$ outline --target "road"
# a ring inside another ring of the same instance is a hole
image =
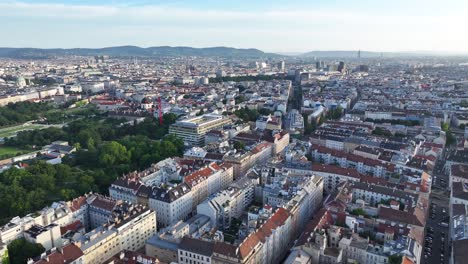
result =
[[[421,263],[434,264],[449,263],[450,256],[449,243],[449,228],[446,226],[441,226],[441,223],[449,223],[449,193],[447,189],[448,180],[448,176],[443,173],[444,155],[436,165],[434,172],[432,190],[430,198],[431,203],[428,220],[426,224],[426,230],[425,245]],[[430,231],[431,227],[433,231]]]

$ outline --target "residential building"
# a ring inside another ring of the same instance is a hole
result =
[[[157,212],[158,222],[158,226],[163,227],[173,224],[182,219],[188,219],[189,215],[192,211],[193,197],[190,186],[186,183],[182,183],[174,187],[153,187],[148,201],[148,204],[151,209]]]
[[[231,120],[227,117],[219,115],[211,114],[206,114],[204,115],[180,120],[170,126],[169,133],[174,134],[183,139],[185,144],[189,146],[203,146],[205,143],[205,134],[210,131],[214,129],[218,129],[222,127],[231,123]]]

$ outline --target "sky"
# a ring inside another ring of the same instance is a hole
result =
[[[269,52],[304,52],[316,50],[335,50],[408,51],[468,53],[468,0],[462,0],[284,0],[280,1],[272,0],[174,0],[170,1],[154,0],[119,1],[115,0],[67,0],[28,0],[18,1],[0,0],[0,47],[69,48],[95,48],[124,45],[134,45],[143,47],[158,46],[181,46],[204,47],[223,46],[241,48],[256,48]]]

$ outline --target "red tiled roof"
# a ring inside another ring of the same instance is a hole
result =
[[[242,260],[243,259],[247,258],[250,255],[251,251],[255,249],[255,247],[261,242],[256,234],[250,234],[239,246],[239,254]]]
[[[289,212],[285,209],[283,208],[279,208],[261,227],[257,230],[256,234],[262,242],[265,242],[266,238],[270,236],[272,234],[272,230],[274,230],[281,226],[285,223],[289,216]]]
[[[85,226],[80,222],[82,221],[77,220],[77,221],[71,223],[67,225],[63,226],[60,227],[61,235],[63,235],[69,231],[77,231]]]
[[[82,206],[86,204],[86,198],[85,196],[81,196],[77,198],[72,200],[70,206],[70,210],[73,212],[78,210],[81,209]]]
[[[251,152],[255,154],[260,152],[264,150],[270,146],[270,144],[265,142],[263,143],[261,143],[256,146],[256,147],[251,150]]]
[[[95,207],[101,208],[108,211],[112,211],[116,205],[117,203],[117,201],[103,196],[97,195],[95,199],[89,204]]]
[[[320,153],[329,154],[332,156],[339,158],[344,158],[350,161],[352,161],[358,163],[362,163],[369,166],[380,166],[390,171],[394,171],[395,167],[394,164],[384,162],[380,160],[372,159],[353,154],[347,153],[346,152],[333,149],[322,146],[321,145],[313,144],[312,149]]]
[[[404,256],[402,262],[402,264],[414,264],[414,261],[410,259],[406,256]]]
[[[190,174],[185,177],[184,178],[184,182],[185,182],[191,186],[194,186],[198,184],[201,179],[205,179],[209,177],[221,169],[216,163],[212,163],[207,167],[201,169]]]
[[[79,247],[78,247],[74,244],[68,244],[61,249],[48,254],[46,259],[42,259],[34,263],[39,264],[65,264],[70,263],[83,256],[83,253]]]
[[[342,175],[355,178],[361,178],[362,175],[355,169],[349,168],[344,168],[332,165],[322,164],[312,164],[312,171],[324,172],[333,174]]]
[[[112,257],[108,260],[103,263],[110,264],[110,263],[114,264],[128,264],[149,263],[161,263],[157,258],[148,256],[145,255],[137,252],[126,250],[124,250],[124,251],[117,254]],[[123,252],[123,256],[121,255]]]
[[[303,245],[309,241],[310,236],[315,230],[320,229],[329,224],[333,223],[333,219],[331,215],[330,211],[326,210],[327,209],[322,208],[306,226],[303,232],[300,236],[297,242],[297,245]]]

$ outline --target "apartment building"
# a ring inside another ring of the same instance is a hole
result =
[[[243,189],[231,187],[216,194],[197,206],[197,213],[210,217],[212,225],[224,230],[230,226],[232,218],[239,218],[246,208],[253,200],[254,186],[250,185]]]
[[[178,121],[170,126],[169,131],[170,134],[174,134],[183,139],[185,144],[189,146],[203,146],[205,143],[205,134],[212,130],[221,128],[226,125],[231,124],[231,119],[227,117],[219,115],[211,114],[205,114],[205,115],[183,119]]]
[[[210,264],[212,263],[211,259],[213,254],[214,243],[196,239],[194,239],[187,237],[183,237],[178,249],[178,264]]]
[[[188,219],[189,214],[192,212],[193,199],[193,195],[190,186],[186,183],[182,183],[174,187],[153,187],[150,194],[148,202],[149,208],[157,212],[158,222],[158,226],[163,227],[171,225],[182,219]]]
[[[407,208],[413,207],[416,203],[418,199],[418,195],[413,193],[408,192],[394,188],[390,188],[383,186],[361,182],[354,182],[349,186],[351,186],[353,195],[353,200],[361,199],[372,206],[374,206],[384,200],[395,200],[401,202]]]
[[[248,170],[256,164],[261,164],[267,161],[272,155],[274,153],[273,148],[271,143],[265,142],[261,142],[254,146],[250,151],[242,152],[231,152],[224,156],[223,161],[226,164],[233,166],[233,172],[235,180],[245,176]]]
[[[121,201],[112,199],[112,198],[101,195],[94,195],[87,198],[87,203],[89,207],[88,211],[89,217],[89,228],[94,229],[106,223],[111,216],[113,211],[115,207],[121,203]]]
[[[57,263],[78,264],[83,264],[83,252],[76,244],[72,243],[60,248],[54,248],[45,252],[37,259],[30,259],[27,264],[53,264]]]
[[[457,182],[468,183],[468,165],[464,164],[453,164],[449,172],[449,181],[450,185],[448,186],[451,186],[453,182]]]
[[[468,205],[464,204],[451,204],[450,209],[450,235],[451,239],[455,241],[455,240],[468,239]]]
[[[372,175],[376,177],[388,177],[395,172],[395,165],[384,161],[367,158],[337,150],[321,146],[314,145],[312,154],[315,161],[322,163],[329,164],[335,164],[341,167],[346,168],[351,168],[356,169],[359,173],[368,175]]]
[[[183,181],[187,183],[191,187],[193,200],[192,204],[194,209],[195,209],[197,205],[203,201],[209,196],[215,193],[228,187],[232,183],[233,179],[233,167],[228,165],[224,164],[219,165],[215,163],[211,163],[205,167],[188,175],[183,178]]]
[[[61,236],[60,227],[56,224],[51,224],[46,226],[34,225],[23,233],[26,240],[32,243],[38,243],[42,245],[46,249],[44,250],[49,250],[53,248],[61,247],[63,242]]]
[[[75,242],[79,246],[83,253],[83,263],[94,263],[99,264],[104,262],[123,250],[128,250],[135,251],[143,247],[148,239],[157,233],[156,224],[156,213],[145,206],[140,205],[122,204],[114,211],[109,223],[94,230],[84,235],[82,238]]]
[[[343,182],[350,181],[360,181],[361,175],[357,170],[348,168],[342,168],[337,166],[324,164],[313,164],[311,172],[315,175],[323,177],[324,187],[324,191],[328,193],[332,193],[336,191],[339,184]]]

